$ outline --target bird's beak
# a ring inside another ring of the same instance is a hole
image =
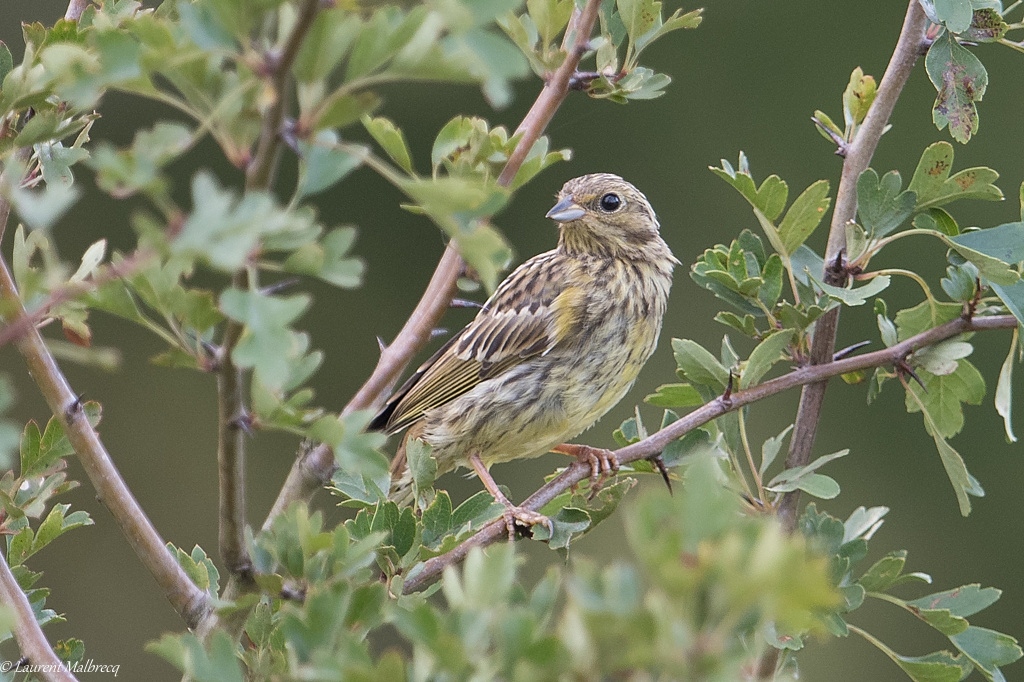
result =
[[[568,222],[579,219],[585,215],[585,210],[574,202],[572,195],[563,198],[551,209],[546,213],[546,217],[554,220],[560,223]]]

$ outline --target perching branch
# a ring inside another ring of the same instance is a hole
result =
[[[910,0],[904,23],[891,59],[881,80],[874,100],[863,122],[846,151],[834,208],[825,255],[825,282],[839,286],[846,284],[846,274],[843,268],[846,245],[846,225],[855,218],[857,205],[856,184],[861,173],[866,170],[898,99],[921,52],[927,20],[918,0]],[[826,383],[813,383],[805,386],[802,392],[786,463],[787,469],[802,466],[809,462],[820,418]],[[831,362],[838,327],[839,311],[838,307],[819,318],[815,325],[810,360],[815,365]],[[796,528],[799,490],[785,495],[778,511],[783,523],[791,530]]]
[[[77,679],[57,656],[49,644],[37,621],[31,605],[18,583],[5,559],[0,556],[0,604],[13,612],[14,617],[13,634],[26,661],[23,667],[31,666],[37,676],[46,682],[77,682]]]
[[[449,306],[456,290],[456,282],[465,265],[454,246],[448,245],[423,295],[404,326],[391,344],[384,349],[372,374],[343,409],[342,415],[377,405],[411,360],[431,339],[431,332]],[[536,100],[516,130],[521,137],[498,179],[498,185],[509,186],[533,145],[541,135],[570,91],[569,83],[587,47],[600,6],[600,0],[589,0],[582,11],[575,10],[562,45],[568,53],[565,60],[547,82]],[[333,454],[328,446],[320,445],[298,456],[264,524],[264,529],[295,500],[308,499],[331,479],[336,467]]]
[[[61,420],[68,438],[96,492],[98,498],[111,513],[131,546],[158,583],[169,601],[188,627],[195,627],[211,608],[207,594],[195,586],[176,561],[125,483],[96,431],[89,422],[79,398],[72,390],[37,329],[29,322],[26,334],[18,338],[16,344],[25,361],[31,375],[55,417]],[[14,325],[20,325],[27,314],[19,297],[15,283],[6,262],[0,257],[0,298],[10,311],[7,319]],[[0,217],[8,217],[10,208],[6,200],[0,199]]]
[[[837,375],[884,366],[902,364],[910,354],[922,348],[967,332],[997,329],[1012,329],[1018,325],[1017,319],[1010,315],[982,317],[961,317],[907,339],[889,348],[824,364],[808,365],[745,390],[720,397],[683,416],[668,426],[642,440],[614,451],[619,463],[624,464],[649,458],[660,453],[671,443],[697,428],[727,413],[795,387],[824,382]],[[446,567],[461,562],[473,547],[485,547],[508,536],[503,518],[498,518],[448,552],[425,561],[412,570],[403,585],[403,592],[407,594],[421,590],[437,579]],[[590,477],[590,464],[575,462],[524,501],[521,507],[537,512],[555,498]]]

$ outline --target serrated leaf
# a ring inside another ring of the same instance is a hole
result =
[[[996,602],[1001,597],[1001,591],[993,587],[981,588],[979,584],[975,583],[961,586],[957,588],[932,594],[907,602],[908,605],[921,609],[945,609],[958,616],[967,618],[981,611]]]
[[[755,186],[753,178],[745,168],[746,164],[746,157],[740,152],[740,171],[735,171],[730,164],[723,159],[722,168],[708,167],[712,172],[732,186],[755,208],[762,212],[769,222],[773,222],[783,213],[788,197],[788,185],[776,175],[772,175],[765,179],[759,187]]]
[[[901,575],[906,562],[906,550],[899,550],[891,552],[874,563],[857,581],[867,592],[884,592],[894,585]]]
[[[364,157],[337,147],[339,139],[337,133],[332,130],[322,130],[317,133],[311,141],[301,140],[298,145],[300,162],[299,167],[299,177],[295,194],[296,201],[328,189],[361,165]]]
[[[293,363],[306,354],[308,337],[291,330],[290,325],[305,312],[311,301],[309,295],[279,296],[269,296],[257,291],[229,288],[223,292],[220,298],[220,306],[225,315],[232,319],[245,324],[245,329],[232,353],[232,358],[239,367],[254,368],[261,381],[271,388],[282,388],[290,377]]]

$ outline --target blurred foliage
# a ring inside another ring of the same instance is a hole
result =
[[[345,290],[361,286],[364,271],[354,225],[324,225],[309,201],[363,166],[380,175],[455,243],[479,283],[492,291],[510,260],[510,249],[494,221],[515,192],[552,164],[571,158],[544,136],[522,150],[523,134],[477,117],[457,116],[440,128],[430,147],[430,165],[415,156],[400,122],[384,116],[379,87],[394,83],[475,84],[496,109],[509,104],[514,82],[532,74],[546,80],[564,61],[582,1],[461,0],[403,3],[296,0],[170,0],[151,10],[132,0],[109,0],[87,8],[79,21],[24,25],[25,52],[20,62],[0,43],[0,194],[18,216],[10,265],[24,305],[38,324],[57,322],[82,361],[102,361],[102,349],[91,348],[90,313],[96,309],[147,329],[166,346],[153,362],[211,373],[226,353],[250,376],[245,428],[283,431],[330,445],[339,468],[329,488],[354,516],[333,528],[302,504],[293,505],[250,541],[257,590],[227,601],[218,566],[203,548],[168,548],[190,579],[213,599],[222,616],[244,618],[244,634],[167,634],[149,648],[195,680],[292,679],[740,679],[762,660],[776,660],[775,680],[797,677],[796,652],[815,638],[861,634],[914,680],[958,680],[976,670],[990,681],[1023,655],[1014,638],[967,622],[999,597],[999,590],[970,585],[907,599],[890,590],[931,583],[923,573],[904,573],[907,552],[894,549],[866,570],[860,564],[888,509],[860,507],[844,522],[809,504],[790,535],[771,512],[794,490],[828,501],[841,493],[838,481],[819,470],[850,452],[843,449],[793,469],[776,464],[792,426],[762,443],[758,463],[747,429],[750,407],[731,412],[671,443],[660,456],[684,483],[673,497],[651,492],[627,503],[623,518],[633,560],[601,567],[577,559],[525,586],[514,544],[474,549],[425,594],[403,594],[403,585],[500,516],[501,508],[484,492],[457,504],[437,483],[430,451],[409,447],[417,505],[404,509],[385,499],[390,482],[382,434],[364,432],[371,415],[357,412],[338,418],[317,406],[308,383],[324,357],[298,325],[312,298],[289,290],[309,276]],[[1024,222],[965,229],[949,207],[959,199],[1002,200],[995,170],[981,166],[953,172],[954,147],[940,141],[926,148],[906,189],[898,171],[865,170],[857,180],[857,219],[847,224],[845,261],[828,264],[806,244],[832,206],[829,183],[818,179],[789,202],[789,185],[776,174],[756,183],[746,155],[711,170],[751,204],[755,229],[706,250],[690,270],[693,280],[729,306],[714,318],[756,345],[744,359],[726,335],[717,354],[688,339],[671,340],[680,382],[664,384],[646,401],[665,410],[661,429],[679,420],[675,409],[696,407],[761,383],[783,364],[806,365],[815,322],[830,309],[871,303],[886,347],[963,315],[1013,314],[1024,324]],[[30,422],[22,432],[0,420],[0,456],[20,448],[19,466],[0,477],[7,559],[42,625],[59,619],[24,562],[62,534],[92,521],[51,499],[75,486],[64,471],[71,448],[56,417],[43,429]],[[937,92],[932,121],[962,144],[976,132],[988,77],[973,44],[988,42],[1024,50],[1007,36],[1024,24],[1004,19],[1002,3],[985,0],[921,0],[931,23],[924,67]],[[982,402],[986,380],[970,361],[970,333],[917,351],[895,368],[878,368],[865,388],[871,401],[891,378],[904,387],[906,410],[921,413],[964,515],[984,489],[949,442],[964,426],[963,405]],[[655,0],[605,0],[571,88],[617,104],[657,98],[671,80],[639,62],[646,48],[669,33],[701,24],[702,10],[666,12]],[[102,239],[69,264],[53,248],[51,229],[81,196],[75,165],[86,164],[98,188],[117,200],[135,200],[136,251],[110,254]],[[561,552],[612,514],[652,463],[640,460],[599,489],[584,485],[558,496],[542,510],[553,522],[532,536]],[[868,597],[899,607],[948,638],[952,650],[905,657],[850,620]],[[162,104],[176,115],[139,131],[125,148],[90,136],[105,95],[113,91]],[[821,110],[813,116],[818,129],[841,152],[854,141],[879,91],[875,78],[856,68],[841,97],[842,128]],[[869,270],[872,259],[895,241],[920,234],[945,248],[942,299],[918,272],[919,264]],[[219,178],[201,161],[182,204],[167,172],[208,136],[237,172]],[[1016,330],[995,388],[995,406],[1010,440]],[[918,283],[925,300],[891,314],[880,294],[897,276]],[[614,434],[622,446],[649,436],[638,412]],[[299,168],[294,186],[284,187],[273,172],[280,154],[292,154]],[[81,660],[85,644],[69,639],[56,647],[65,660]],[[240,326],[237,342],[222,350],[225,327]],[[0,414],[13,401],[9,385],[0,381]],[[498,182],[518,150],[524,161]],[[4,300],[0,315],[9,320],[15,306]],[[95,424],[99,407],[83,406]]]

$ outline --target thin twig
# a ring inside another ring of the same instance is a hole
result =
[[[385,392],[397,379],[414,356],[424,347],[455,294],[457,280],[463,270],[464,264],[455,247],[449,244],[441,258],[424,294],[394,341],[384,349],[372,374],[343,409],[342,415],[373,407],[379,403]],[[569,92],[568,84],[586,49],[599,10],[600,0],[588,0],[586,6],[571,18],[563,45],[567,53],[566,59],[545,85],[538,97],[516,130],[521,137],[498,179],[498,184],[508,186],[513,180],[530,150],[551,120]],[[333,454],[327,446],[320,445],[298,456],[263,526],[268,529],[275,518],[295,501],[309,498],[329,481],[336,468]]]
[[[54,416],[62,421],[68,438],[96,492],[98,498],[110,512],[133,549],[160,586],[168,600],[189,627],[195,627],[210,609],[210,602],[207,594],[194,585],[178,564],[123,480],[99,436],[86,417],[81,402],[68,383],[38,331],[30,324],[26,333],[18,339],[16,344],[26,363],[30,373]],[[6,262],[0,257],[0,297],[9,307],[12,324],[19,324],[27,316]],[[0,216],[7,214],[6,201],[0,200]]]
[[[892,56],[879,85],[876,96],[863,122],[846,151],[825,253],[825,278],[831,285],[845,285],[846,277],[844,270],[830,271],[829,265],[842,261],[846,245],[845,232],[847,224],[854,219],[856,212],[856,181],[868,166],[897,101],[921,52],[927,20],[918,0],[910,0],[902,29]],[[826,383],[808,384],[802,391],[795,424],[786,463],[787,468],[803,466],[809,462],[823,403]],[[823,315],[816,323],[810,356],[811,364],[831,363],[834,351],[839,315],[839,307]],[[786,527],[792,530],[796,527],[799,490],[785,495],[778,513]]]
[[[77,682],[77,679],[57,656],[49,644],[37,621],[31,605],[18,583],[5,559],[0,556],[0,604],[10,609],[14,616],[13,634],[23,655],[28,661],[24,667],[30,666],[36,675],[47,682]]]
[[[824,364],[806,366],[742,391],[733,392],[726,401],[720,397],[687,414],[663,429],[638,442],[619,449],[615,453],[618,463],[624,464],[648,458],[661,452],[672,442],[699,427],[727,413],[795,387],[824,381],[841,374],[901,363],[914,351],[966,332],[1015,328],[1019,322],[1012,315],[967,318],[961,317],[911,337],[889,348]],[[504,519],[498,518],[449,552],[427,560],[413,569],[403,585],[403,593],[409,593],[421,590],[438,578],[446,567],[460,562],[473,547],[484,547],[507,537]],[[574,463],[523,502],[522,507],[536,512],[554,499],[591,476],[591,467],[584,463]]]
[[[117,263],[108,263],[86,280],[68,283],[51,291],[46,300],[36,306],[23,318],[0,328],[0,347],[11,342],[42,321],[52,309],[68,301],[74,300],[115,280],[131,276],[148,265],[156,254],[151,251],[141,249]],[[0,222],[5,221],[6,216],[0,215]]]

